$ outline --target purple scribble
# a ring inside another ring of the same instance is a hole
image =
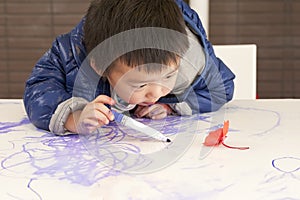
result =
[[[37,179],[30,179],[29,184],[28,182],[27,188],[33,192],[38,198],[38,199],[42,200],[42,198],[40,194],[32,188],[31,183]]]
[[[28,141],[24,143],[22,147],[22,151],[13,154],[1,161],[1,166],[3,170],[7,170],[14,171],[14,168],[21,167],[33,169],[33,173],[30,175],[33,179],[37,180],[44,177],[49,177],[56,178],[60,180],[67,180],[74,183],[86,186],[89,186],[95,183],[102,178],[118,174],[119,173],[113,171],[113,169],[99,166],[96,158],[90,156],[80,141],[78,136],[76,135],[61,137],[55,136],[51,134],[46,134],[41,137],[37,137],[23,138]],[[23,157],[28,159],[21,160],[14,158]]]
[[[106,131],[100,131],[96,134],[88,136],[84,139],[89,142],[83,142],[82,137],[76,135],[62,136],[56,136],[50,133],[40,130],[33,130],[37,132],[23,138],[24,142],[21,147],[13,141],[7,141],[12,144],[15,151],[2,160],[0,172],[4,171],[15,172],[18,176],[30,177],[27,187],[40,199],[42,199],[41,195],[31,187],[32,183],[49,177],[59,180],[66,180],[73,184],[77,184],[88,187],[110,176],[117,176],[128,169],[147,166],[151,163],[142,156],[138,156],[132,163],[124,162],[132,152],[137,155],[141,154],[141,150],[138,146],[131,144],[128,138],[143,141],[152,139],[142,134],[137,134],[134,130],[130,130],[125,127],[118,127],[116,124],[112,123],[102,129]],[[140,121],[156,129],[169,136],[192,129],[190,128],[191,121],[202,121],[207,123],[211,123],[211,115],[196,115],[191,117],[170,116],[162,120],[138,119]],[[21,131],[17,128],[31,123],[28,118],[24,118],[18,122],[0,122],[0,135],[14,131]],[[229,109],[255,110],[275,113],[278,117],[277,123],[274,126],[258,135],[265,134],[280,125],[280,117],[278,113],[273,111],[259,109],[234,107]],[[108,148],[112,144],[116,145],[121,151],[116,152],[112,151]],[[109,166],[103,166],[104,161],[109,159],[113,160],[113,164]],[[23,174],[17,171],[19,169],[30,169],[31,171],[27,174]],[[97,149],[97,156],[94,155],[93,149]],[[201,133],[195,128],[195,134]],[[0,173],[0,177],[4,174]]]
[[[299,196],[293,189],[293,185],[294,187],[295,183],[300,181],[300,176],[299,178],[295,172],[296,172],[300,170],[300,158],[289,156],[285,156],[287,157],[280,157],[272,160],[271,165],[276,170],[276,174],[274,171],[267,173],[258,190],[261,191],[265,192],[268,197],[273,196],[271,195],[276,195],[276,199],[299,199],[298,196]]]
[[[258,133],[253,134],[257,136],[262,136],[266,134],[271,132],[273,130],[280,125],[281,119],[280,113],[275,111],[265,109],[261,109],[248,107],[244,108],[246,107],[233,106],[235,107],[228,107],[227,110],[241,110],[258,111],[265,112],[274,114],[277,118],[277,120],[275,124],[273,126],[268,129]]]
[[[139,154],[141,150],[136,146],[124,141],[124,137],[134,137],[143,140],[147,140],[146,136],[137,134],[134,131],[126,129],[120,129],[113,123],[109,126],[105,127],[106,132],[102,132],[92,136],[88,140],[93,141],[92,145],[95,145],[101,153],[101,157],[92,156],[92,152],[88,151],[78,135],[73,135],[61,137],[46,133],[42,136],[38,135],[24,138],[26,142],[22,145],[22,151],[14,153],[2,160],[1,163],[2,170],[13,170],[19,166],[34,168],[32,176],[37,180],[42,176],[54,177],[60,180],[67,180],[72,183],[89,186],[104,178],[111,176],[115,176],[121,173],[119,170],[114,170],[114,166],[118,165],[118,169],[127,169],[141,165],[147,166],[149,163],[144,160],[142,156],[130,165],[119,166],[127,162],[123,162],[128,156],[128,152]],[[155,121],[148,119],[140,119],[144,123],[153,126],[153,128],[159,129],[163,134],[170,135],[176,134],[180,131],[185,130],[189,125],[189,120],[202,121],[209,123],[211,116],[207,115],[196,115],[191,118],[186,118],[178,116],[172,116],[160,121]],[[0,133],[6,133],[13,130],[19,126],[25,125],[30,123],[28,119],[24,118],[19,122],[12,122],[0,123]],[[111,145],[111,143],[117,144],[119,148],[124,150],[123,155],[114,156],[115,152],[111,152],[106,149],[106,145]],[[100,166],[100,161],[115,158],[114,165],[110,166]],[[21,161],[16,159],[20,155],[28,158]],[[230,108],[233,109],[246,109],[244,108]],[[164,122],[162,127],[160,122]],[[254,108],[246,108],[249,110]],[[275,127],[280,123],[278,122]]]
[[[274,168],[279,171],[285,173],[293,173],[299,170],[300,170],[300,158],[292,157],[282,157],[280,158],[279,158],[272,160],[272,164],[273,168]],[[277,163],[279,163],[283,161],[287,162],[290,161],[294,161],[295,165],[293,169],[288,169],[290,170],[284,169]]]
[[[132,132],[121,130],[113,123],[105,128],[106,132],[100,132],[87,138],[90,146],[94,145],[101,154],[101,156],[94,157],[92,152],[90,152],[82,142],[81,138],[77,135],[73,135],[61,137],[48,133],[41,135],[26,137],[25,136],[21,151],[11,154],[1,161],[2,170],[7,170],[14,171],[14,169],[20,167],[33,169],[32,174],[29,174],[34,181],[46,177],[56,178],[60,180],[67,180],[72,183],[79,184],[85,186],[90,186],[102,179],[111,176],[116,176],[121,173],[120,171],[139,166],[146,166],[152,163],[144,160],[143,156],[137,157],[137,160],[129,164],[123,161],[127,159],[129,153],[140,154],[141,150],[136,146],[124,141],[124,137],[134,137],[144,139],[143,137],[135,136]],[[166,120],[166,124],[162,132],[165,134],[176,134],[182,124],[188,124],[179,117],[172,116]],[[1,130],[12,131],[14,127],[30,123],[27,118],[20,122],[5,124]],[[107,145],[111,145],[112,143],[117,145],[122,151],[116,153],[108,150]],[[114,158],[114,162],[112,166],[105,166],[101,165],[102,161]],[[144,119],[144,124],[151,123],[151,120]],[[24,156],[23,160],[16,159]],[[195,117],[194,120],[199,120],[199,117]],[[119,170],[114,170],[117,165]],[[202,119],[208,119],[206,117]]]
[[[15,127],[16,128],[20,126],[30,124],[30,122],[28,118],[26,117],[21,120],[22,121],[16,122],[0,122],[0,134],[8,133],[12,131],[15,131]]]

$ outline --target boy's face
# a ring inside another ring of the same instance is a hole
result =
[[[178,67],[176,63],[169,63],[168,67],[164,67],[161,71],[155,72],[147,72],[139,66],[132,68],[121,62],[117,62],[107,77],[110,83],[117,95],[125,101],[130,104],[136,104],[146,106],[153,104],[158,101],[158,99],[168,94],[173,88],[175,84],[177,76],[178,71]],[[152,67],[158,67],[157,65]]]

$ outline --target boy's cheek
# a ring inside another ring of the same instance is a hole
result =
[[[131,104],[137,104],[132,102],[135,102],[137,98],[136,97],[134,90],[130,88],[125,87],[121,89],[121,88],[115,90],[115,91],[119,97],[123,99],[125,101]]]
[[[165,85],[163,88],[163,90],[164,96],[168,94],[173,90],[174,86],[174,84],[168,84],[170,85]]]
[[[140,91],[137,92],[133,91],[129,98],[129,103],[132,104],[139,104],[144,103],[148,101],[150,100],[146,98],[146,94],[144,92]]]
[[[167,93],[168,91],[168,93],[174,89],[172,88],[174,88],[176,83],[176,79],[174,79],[169,81],[165,83],[164,82],[164,86]]]

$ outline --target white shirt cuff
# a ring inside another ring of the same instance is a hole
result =
[[[57,134],[58,135],[63,135],[72,134],[66,130],[64,125],[70,114],[78,110],[83,110],[83,108],[87,105],[88,101],[80,97],[73,97],[59,104],[57,108],[51,118],[49,126],[49,130],[53,133]]]
[[[181,103],[167,104],[179,115],[192,115],[192,110],[189,105],[185,102],[179,102]]]

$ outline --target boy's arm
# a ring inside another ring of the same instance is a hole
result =
[[[26,83],[24,97],[24,103],[27,114],[31,122],[37,127],[45,130],[49,130],[49,123],[52,115],[56,109],[59,104],[70,98],[71,98],[72,94],[66,91],[66,73],[64,69],[65,62],[61,58],[61,54],[65,54],[69,52],[61,52],[61,43],[56,39],[53,43],[53,45],[51,49],[43,55],[43,57],[38,61],[33,70],[29,78]],[[68,41],[68,37],[66,37],[64,41]]]
[[[216,57],[213,48],[211,44],[206,37],[206,33],[199,17],[197,13],[190,8],[187,4],[180,0],[176,0],[183,13],[185,20],[198,35],[199,39],[202,38],[203,45],[207,46],[208,56],[206,66],[200,76],[198,80],[192,85],[192,89],[189,93],[184,99],[183,102],[175,104],[170,104],[173,110],[182,115],[193,113],[203,113],[207,112],[216,111],[226,103],[232,99],[234,90],[234,84],[233,80],[235,76],[230,70],[220,59]]]
[[[59,104],[55,112],[52,116],[49,127],[50,131],[58,135],[63,135],[75,133],[85,134],[94,132],[98,128],[104,125],[109,123],[109,121],[113,120],[114,116],[110,110],[106,105],[112,106],[115,102],[112,98],[105,95],[98,95],[94,100],[90,102],[80,97],[73,97]]]
[[[235,76],[225,64],[218,58],[217,59],[214,54],[210,57],[216,65],[212,65],[208,67],[204,71],[201,76],[199,83],[194,87],[194,91],[197,97],[198,107],[200,113],[215,111],[219,109],[226,103],[232,100],[234,89],[234,84],[233,79],[234,81]]]
[[[203,113],[215,111],[222,107],[226,103],[232,99],[234,90],[234,81],[235,76],[225,64],[218,58],[217,59],[213,54],[208,64],[195,84],[193,84],[192,89],[187,96],[183,102],[171,105],[172,108],[178,113],[182,115],[190,114]],[[214,64],[212,64],[212,59],[213,61]]]
[[[56,109],[50,120],[49,129],[52,133],[54,133],[58,135],[64,135],[68,134],[77,133],[76,122],[78,122],[81,112],[89,102],[85,99],[80,97],[72,97],[68,99],[59,104]]]

